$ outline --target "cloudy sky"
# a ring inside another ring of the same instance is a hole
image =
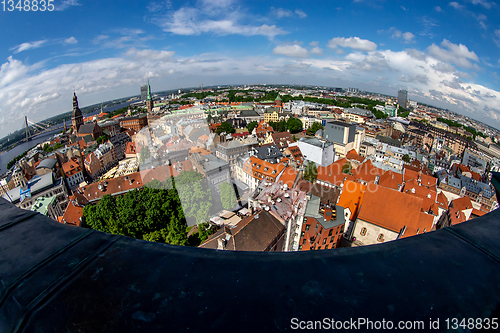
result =
[[[54,11],[9,11],[9,1],[0,11],[0,26],[2,33],[0,45],[0,137],[22,127],[24,115],[35,122],[71,109],[73,88],[77,93],[81,106],[132,95],[139,94],[141,85],[149,78],[153,91],[204,85],[258,83],[278,83],[324,85],[335,87],[357,87],[364,90],[396,95],[398,89],[408,89],[410,99],[448,108],[500,128],[500,5],[488,0],[426,1],[353,0],[337,1],[274,1],[202,0],[186,2],[178,1],[116,1],[54,0]]]

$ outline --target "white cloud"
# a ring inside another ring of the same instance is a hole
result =
[[[430,66],[437,71],[444,73],[455,73],[456,71],[455,67],[452,65],[447,63],[439,62],[437,64],[433,65]]]
[[[441,7],[440,6],[436,6],[434,9],[438,12],[442,12],[443,11]]]
[[[319,42],[317,41],[313,41],[308,44],[311,46],[318,46],[319,44]]]
[[[280,45],[274,48],[272,52],[274,54],[289,56],[291,57],[306,58],[309,56],[308,50],[299,45],[295,44],[292,45]]]
[[[253,36],[258,35],[265,36],[272,40],[275,36],[288,34],[288,32],[274,25],[263,24],[259,26],[250,24],[243,24],[239,21],[244,21],[247,16],[237,10],[228,10],[227,6],[231,1],[226,1],[222,4],[217,5],[218,1],[207,1],[214,6],[203,6],[198,8],[192,7],[183,7],[176,11],[167,13],[166,15],[157,15],[152,18],[152,21],[161,27],[164,31],[179,35],[198,35],[206,33],[212,33],[218,35],[228,35],[237,34],[247,36]]]
[[[295,12],[300,18],[304,18],[307,17],[307,14],[303,11],[299,9],[296,9]]]
[[[464,9],[466,7],[462,5],[457,2],[450,2],[449,5],[454,8],[458,10]]]
[[[407,49],[406,51],[409,56],[414,59],[417,60],[425,61],[427,57],[425,54],[415,49]]]
[[[78,0],[61,0],[63,1],[59,4],[55,4],[55,10],[58,11],[63,11],[73,6],[79,6],[82,4],[78,3]]]
[[[95,44],[96,45],[101,43],[103,41],[109,39],[109,36],[107,35],[100,35],[95,38],[94,37],[93,44]]]
[[[344,47],[348,47],[356,50],[367,51],[372,51],[377,48],[377,44],[368,40],[362,39],[358,37],[351,37],[347,38],[341,37],[337,37],[330,40],[327,47],[334,49],[338,46]]]
[[[285,17],[291,17],[293,16],[293,12],[289,10],[286,10],[282,8],[276,8],[278,9],[272,8],[271,8],[273,15],[274,15],[279,19]]]
[[[402,36],[405,41],[405,43],[410,43],[412,42],[414,37],[416,36],[410,32],[404,32]]]
[[[484,0],[468,0],[475,5],[481,4],[479,5],[481,5],[487,9],[490,9],[492,7],[492,3]]]
[[[12,56],[9,56],[6,63],[2,64],[0,68],[0,88],[7,85],[24,76],[28,71],[28,67],[22,64],[22,62],[13,58]]]
[[[311,54],[320,55],[324,54],[323,53],[323,49],[320,48],[316,46],[317,47],[313,47],[310,51]]]
[[[151,50],[147,49],[139,50],[135,48],[130,48],[125,54],[128,56],[139,59],[161,60],[173,60],[171,59],[175,53],[174,51],[163,51]]]
[[[40,41],[29,42],[23,43],[17,46],[10,48],[11,51],[14,51],[15,55],[16,54],[20,52],[38,48],[44,45],[47,41],[48,40],[38,40]]]
[[[73,37],[70,37],[64,40],[64,43],[69,44],[74,44],[78,43],[78,41],[75,37],[71,36]]]
[[[429,54],[435,58],[445,62],[453,63],[461,67],[468,68],[473,66],[469,60],[479,61],[478,57],[473,51],[469,51],[465,45],[461,44],[454,44],[449,41],[445,39],[441,44],[442,48],[434,44],[428,47]]]

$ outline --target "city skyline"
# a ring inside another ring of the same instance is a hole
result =
[[[33,12],[3,11],[0,25],[5,33],[0,55],[0,130],[6,134],[22,127],[24,116],[37,121],[71,110],[71,96],[75,88],[82,106],[137,94],[148,78],[154,91],[209,85],[266,83],[271,84],[305,84],[346,88],[350,86],[364,90],[397,96],[398,89],[408,90],[408,98],[448,109],[500,128],[499,56],[500,42],[500,7],[491,1],[475,0],[443,3],[439,6],[429,1],[416,5],[395,1],[354,1],[346,3],[266,2],[217,1],[169,2],[136,2],[117,7],[110,4],[92,3],[75,0],[55,1],[55,12]]]

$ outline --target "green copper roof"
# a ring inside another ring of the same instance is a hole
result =
[[[37,199],[34,204],[31,208],[31,210],[37,212],[41,214],[46,215],[48,214],[48,207],[53,203],[56,198],[57,197],[53,196],[49,198],[41,197],[37,198]]]
[[[147,99],[148,101],[152,100],[150,88],[149,81],[148,79],[148,86],[147,84],[148,88],[148,94]]]
[[[282,100],[279,94],[276,99],[276,101],[281,101]]]

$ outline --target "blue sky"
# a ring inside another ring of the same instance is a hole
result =
[[[398,89],[408,89],[410,99],[448,108],[500,128],[500,5],[487,0],[429,1],[395,1],[373,0],[335,1],[247,1],[225,0],[171,1],[107,1],[55,0],[53,12],[10,12],[0,7],[0,27],[3,32],[0,47],[0,136],[22,127],[24,115],[35,122],[71,109],[73,87],[77,93],[81,106],[140,93],[140,86],[149,78],[153,91],[193,86],[222,84],[269,83],[305,84],[360,88],[365,90],[395,95]]]

